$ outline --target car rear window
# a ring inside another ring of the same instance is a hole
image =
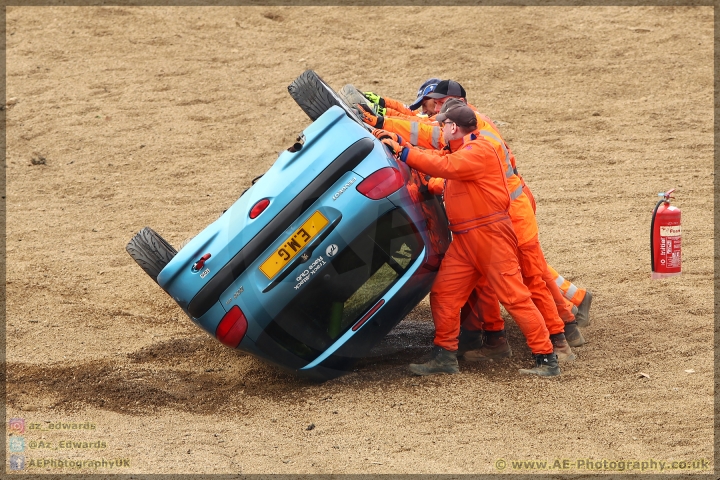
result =
[[[384,215],[357,237],[341,252],[329,259],[324,251],[320,255],[326,263],[308,282],[301,286],[296,296],[266,328],[265,332],[276,342],[295,355],[311,362],[357,322],[392,286],[419,256],[423,249],[423,243],[414,225],[400,209],[394,209]]]

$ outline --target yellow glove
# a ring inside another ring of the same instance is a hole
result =
[[[376,94],[372,92],[363,92],[363,95],[372,103],[379,106],[380,107],[385,107],[385,102],[383,98]]]

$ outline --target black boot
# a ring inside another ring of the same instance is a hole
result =
[[[590,322],[589,311],[592,301],[592,295],[590,291],[586,289],[586,293],[582,301],[578,307],[578,311],[575,315],[578,326],[583,327],[588,326]]]
[[[417,375],[450,374],[459,373],[459,367],[457,359],[457,351],[449,351],[441,347],[435,346],[432,351],[432,356],[430,360],[422,364],[410,364],[409,368],[411,372]]]
[[[551,334],[550,339],[553,346],[553,351],[557,356],[558,362],[573,362],[576,358],[575,354],[572,351],[563,332],[557,334]]]
[[[510,357],[512,352],[506,338],[505,329],[498,331],[488,331],[484,332],[483,337],[482,346],[477,349],[467,351],[463,356],[464,359],[470,361],[483,361],[500,359]]]
[[[577,321],[573,321],[573,322],[565,324],[565,336],[568,344],[572,347],[577,347],[582,345],[586,343],[584,338],[578,327]]]
[[[555,353],[550,354],[538,354],[534,355],[535,359],[535,367],[531,369],[520,369],[519,373],[523,374],[543,376],[557,376],[561,374],[561,371],[558,365],[557,357]]]
[[[469,350],[473,350],[481,348],[482,344],[482,330],[468,330],[461,327],[460,331],[458,348],[457,355],[459,357]]]

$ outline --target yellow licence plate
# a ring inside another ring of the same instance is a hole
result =
[[[270,280],[297,255],[300,250],[326,226],[329,222],[320,212],[316,211],[310,218],[287,239],[270,257],[265,260],[259,268]]]

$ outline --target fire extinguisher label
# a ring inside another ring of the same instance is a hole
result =
[[[661,268],[681,268],[681,237],[676,237],[674,238],[660,238],[660,260]]]
[[[679,237],[681,234],[681,228],[680,224],[675,226],[660,226],[660,237]]]

